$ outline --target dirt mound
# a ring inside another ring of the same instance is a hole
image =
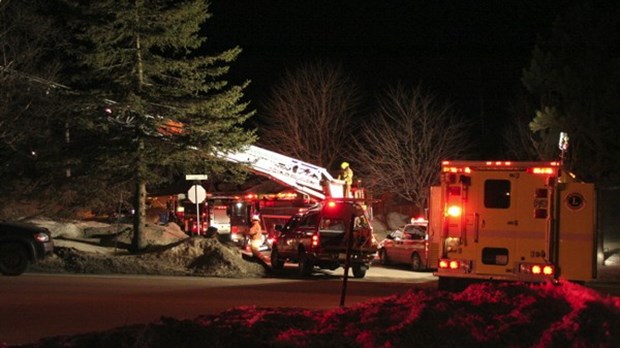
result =
[[[216,239],[207,239],[199,237],[194,237],[169,245],[149,248],[149,251],[138,254],[130,254],[125,251],[108,254],[91,253],[68,247],[56,247],[53,256],[39,262],[31,267],[31,271],[37,272],[54,273],[111,274],[169,275],[174,276],[182,275],[226,277],[230,278],[251,277],[262,277],[265,273],[264,268],[256,263],[246,261],[242,257],[238,248],[234,246],[222,243]]]
[[[196,275],[226,277],[258,277],[264,275],[264,268],[258,264],[246,261],[242,257],[238,247],[220,242],[218,239],[212,238],[193,237],[165,248],[158,252],[145,254],[137,256],[145,261],[154,259],[161,260],[166,260],[167,263],[178,265],[189,269],[191,273]]]

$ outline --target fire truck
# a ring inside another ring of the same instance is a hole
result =
[[[439,253],[436,275],[439,279],[439,289],[460,289],[472,282],[490,280],[536,282],[568,280],[573,281],[587,281],[596,277],[596,196],[593,184],[580,182],[561,168],[560,162],[456,161],[444,161],[441,165],[441,179],[439,185],[431,188],[429,227],[431,244]]]
[[[202,227],[198,229],[196,225],[196,206],[181,200],[177,205],[177,214],[182,226],[187,233],[203,234],[209,227],[217,228],[219,235],[230,235],[230,240],[241,245],[250,224],[251,215],[259,215],[264,230],[271,236],[276,235],[275,226],[284,224],[293,215],[304,212],[327,198],[342,199],[344,194],[344,181],[336,179],[325,169],[257,146],[252,145],[235,152],[218,152],[218,157],[247,166],[253,172],[291,189],[283,192],[240,192],[223,194],[209,193],[205,204],[202,204],[200,210]],[[353,188],[352,193],[357,199],[363,199],[363,189]]]

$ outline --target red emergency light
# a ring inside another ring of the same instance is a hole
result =
[[[319,236],[320,235],[316,234],[312,236],[311,243],[312,247],[317,247],[319,244]]]
[[[512,162],[508,161],[487,161],[485,164],[488,166],[511,166],[512,164]]]
[[[447,215],[451,217],[460,217],[462,213],[462,208],[459,206],[450,206],[446,211]]]
[[[471,173],[471,168],[469,167],[465,167],[449,166],[445,166],[442,168],[443,172],[454,173]]]

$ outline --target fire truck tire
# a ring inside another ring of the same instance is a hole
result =
[[[311,260],[310,260],[305,251],[301,250],[298,259],[298,265],[299,273],[302,277],[306,277],[311,275],[314,267]]]
[[[271,263],[271,267],[276,270],[280,270],[283,269],[284,265],[284,260],[280,259],[279,253],[277,249],[273,247],[270,258]]]
[[[389,265],[390,263],[389,258],[388,260],[388,255],[386,250],[382,248],[382,249],[379,250],[379,254],[380,264],[383,265]]]
[[[425,269],[420,257],[417,253],[413,253],[411,259],[411,266],[413,271],[421,271]]]
[[[352,265],[352,271],[354,278],[364,278],[366,274],[366,272],[368,268],[366,265],[357,263]]]

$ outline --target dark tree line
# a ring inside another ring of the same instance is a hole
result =
[[[211,52],[202,31],[204,23],[210,16],[208,2],[199,0],[177,1],[81,1],[77,0],[35,1],[12,0],[2,6],[2,15],[11,20],[1,22],[8,28],[3,33],[3,43],[9,43],[16,33],[23,35],[13,45],[2,44],[5,55],[2,78],[15,81],[11,88],[3,88],[6,92],[32,99],[17,102],[15,108],[3,113],[2,120],[18,127],[38,126],[23,139],[7,139],[2,150],[7,156],[11,156],[9,142],[16,148],[28,145],[35,168],[48,169],[48,174],[30,171],[25,175],[33,182],[57,176],[64,183],[62,190],[66,195],[80,196],[89,188],[91,192],[88,197],[96,201],[98,196],[129,191],[135,211],[133,248],[140,249],[146,245],[143,239],[147,188],[189,172],[200,173],[223,171],[221,164],[213,154],[216,147],[220,150],[235,149],[254,140],[253,131],[244,128],[242,124],[253,114],[242,92],[249,82],[239,85],[229,85],[225,79],[229,66],[242,51],[237,46],[222,52]],[[47,22],[64,28],[58,38],[36,32]],[[60,91],[50,91],[51,81],[64,81],[68,88]],[[46,56],[60,60],[54,74]],[[30,36],[40,37],[43,42],[35,47],[30,47]],[[60,187],[57,182],[37,186],[54,191]],[[59,104],[57,109],[47,109],[45,103]],[[35,81],[26,78],[31,74],[42,79]],[[42,18],[38,21],[29,16],[36,14]],[[6,175],[19,174],[14,170],[9,170]],[[35,104],[45,110],[31,109]],[[109,199],[102,199],[102,204],[109,204]],[[13,16],[17,13],[25,13],[23,17]],[[28,61],[33,67],[19,63]]]
[[[214,53],[206,39],[204,24],[210,16],[208,2],[201,0],[120,1],[40,0],[3,0],[0,4],[0,147],[2,195],[48,197],[49,207],[62,201],[62,206],[109,207],[121,197],[130,198],[136,211],[134,247],[143,247],[140,231],[144,224],[145,197],[149,189],[171,181],[187,172],[219,174],[237,170],[213,157],[213,149],[235,149],[258,139],[245,122],[254,114],[242,93],[249,82],[233,86],[226,81],[227,73],[242,50],[238,47]],[[337,64],[313,63],[286,71],[284,78],[275,84],[259,120],[259,143],[277,151],[337,171],[340,161],[349,161],[364,184],[378,194],[392,193],[423,208],[429,186],[438,181],[439,162],[444,159],[478,159],[468,146],[476,143],[476,136],[449,103],[425,91],[416,81],[389,87],[380,96],[367,96],[347,71]],[[572,140],[567,163],[580,177],[597,181],[617,180],[620,88],[619,25],[618,6],[600,7],[581,5],[557,18],[550,33],[542,33],[522,78],[524,89],[509,112],[515,121],[507,124],[505,149],[509,160],[557,160],[559,131],[567,132]]]

